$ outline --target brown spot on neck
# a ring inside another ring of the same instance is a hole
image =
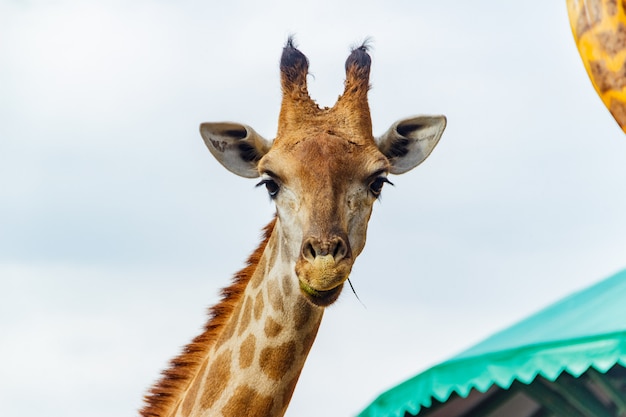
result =
[[[285,296],[290,296],[292,293],[293,289],[293,285],[291,281],[291,276],[287,274],[283,276],[282,285],[282,289]]]
[[[276,260],[278,256],[279,249],[277,244],[276,243],[272,238],[270,241],[269,256],[267,262],[267,266],[272,266],[276,264]]]
[[[275,347],[267,347],[262,350],[260,356],[259,364],[263,372],[271,379],[277,381],[283,378],[287,372],[292,369],[296,358],[296,344],[294,341],[290,341]]]
[[[294,306],[294,325],[296,330],[301,330],[308,323],[311,318],[314,311],[314,307],[302,297]]]
[[[242,307],[242,303],[239,303],[233,313],[234,320],[232,320],[225,326],[223,331],[216,343],[216,347],[218,347],[233,336],[237,323],[242,319],[241,314],[243,309]]]
[[[217,357],[209,369],[209,375],[211,375],[211,380],[206,385],[200,401],[201,407],[205,409],[212,407],[215,402],[221,396],[229,381],[231,374],[231,351],[225,351]]]
[[[262,395],[252,388],[248,386],[239,386],[235,391],[233,395],[222,409],[222,415],[225,417],[265,417],[269,416],[273,407],[274,401],[272,397]]]
[[[251,334],[244,340],[240,347],[239,356],[239,363],[241,368],[243,369],[247,368],[251,365],[254,358],[255,351],[256,345],[256,337]]]
[[[265,276],[266,266],[265,264],[261,263],[260,263],[251,280],[250,283],[251,288],[255,289],[259,287],[263,282]]]
[[[282,330],[283,326],[276,322],[272,317],[268,317],[265,324],[264,331],[266,335],[270,338],[276,337]]]
[[[256,320],[260,320],[262,316],[263,308],[264,310],[264,305],[263,292],[259,291],[255,299],[254,306],[254,317]]]
[[[284,310],[283,294],[280,288],[280,286],[277,280],[271,280],[268,284],[268,297],[272,307],[275,311],[279,312],[283,312]]]

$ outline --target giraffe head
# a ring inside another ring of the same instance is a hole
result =
[[[379,196],[389,174],[402,174],[419,165],[431,152],[440,139],[446,124],[445,116],[419,116],[397,121],[380,138],[374,138],[367,97],[371,59],[364,45],[353,50],[346,62],[345,90],[332,108],[319,108],[307,93],[308,60],[294,45],[290,38],[283,50],[280,66],[283,96],[276,139],[270,141],[263,138],[249,126],[236,123],[202,123],[200,130],[207,147],[219,162],[235,174],[249,178],[259,178],[276,205],[282,253],[297,278],[300,289],[307,299],[318,306],[327,306],[337,299],[357,257],[365,245],[367,226],[374,202]]]

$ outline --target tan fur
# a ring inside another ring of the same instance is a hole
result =
[[[219,336],[227,321],[230,317],[238,303],[264,251],[275,225],[276,219],[273,219],[264,229],[262,241],[255,251],[250,256],[245,267],[234,276],[232,284],[222,290],[222,301],[210,309],[210,318],[206,325],[203,333],[197,337],[183,349],[182,353],[170,362],[170,368],[164,371],[161,378],[149,392],[145,399],[146,404],[139,414],[144,417],[161,417],[167,415],[176,404],[179,396],[185,391],[205,360],[208,352]]]

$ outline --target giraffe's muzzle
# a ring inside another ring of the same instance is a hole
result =
[[[351,249],[347,239],[341,236],[334,236],[324,239],[309,237],[303,241],[300,257],[296,263],[296,273],[300,282],[300,288],[307,298],[313,303],[319,306],[326,306],[332,304],[338,297],[345,281],[348,277],[352,267],[353,261],[351,254]]]

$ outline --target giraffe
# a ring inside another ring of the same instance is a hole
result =
[[[140,412],[143,417],[256,416],[283,416],[320,325],[325,307],[337,299],[365,242],[367,225],[374,201],[379,197],[389,174],[402,174],[419,165],[431,153],[447,125],[445,116],[417,116],[397,121],[378,140],[373,137],[367,96],[371,61],[366,44],[354,48],[345,63],[346,72],[345,89],[332,108],[320,108],[310,97],[307,90],[308,59],[295,46],[290,37],[283,49],[280,65],[282,96],[277,135],[273,141],[266,140],[247,125],[227,122],[201,124],[200,132],[210,152],[229,171],[246,178],[260,178],[259,186],[264,186],[277,207],[274,219],[265,227],[261,243],[248,259],[247,266],[234,276],[233,283],[222,291],[222,300],[210,310],[210,317],[203,332],[184,348],[146,397],[146,404]]]
[[[608,109],[622,129],[626,134],[626,0],[567,0],[567,6],[570,23],[575,41],[586,70],[596,91]]]

